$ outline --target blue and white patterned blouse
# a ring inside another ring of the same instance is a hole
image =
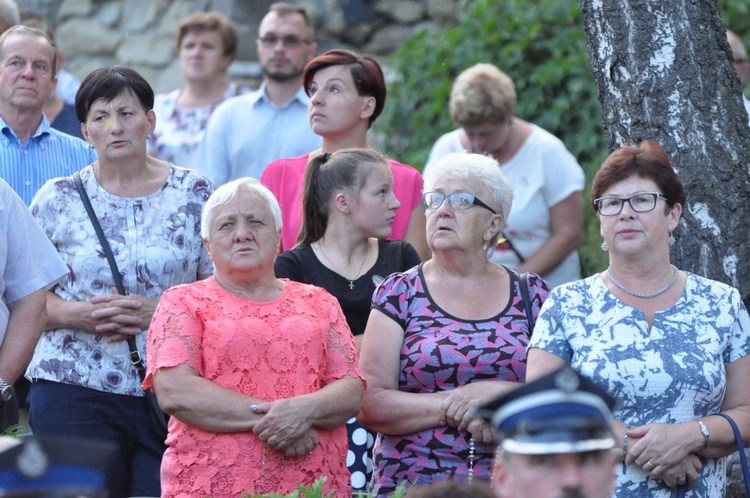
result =
[[[112,195],[100,187],[90,165],[80,172],[82,181],[113,252],[126,292],[157,300],[166,289],[179,284],[194,282],[200,274],[211,274],[212,266],[200,235],[202,209],[212,191],[209,180],[197,171],[171,166],[167,181],[161,189],[145,197],[127,198]],[[111,271],[72,178],[66,177],[48,181],[35,196],[30,207],[32,214],[71,271],[54,289],[57,296],[68,301],[89,301],[93,296],[111,293],[114,282]],[[143,396],[138,374],[130,362],[127,341],[109,342],[107,336],[69,329],[57,329],[44,332],[38,344],[26,373],[28,379],[41,379],[77,385],[110,393]],[[138,348],[145,359],[145,332],[135,338]]]
[[[544,304],[529,346],[539,348],[562,358],[580,373],[592,379],[618,401],[614,418],[627,424],[640,425],[651,423],[679,423],[720,412],[726,390],[726,365],[750,354],[750,318],[737,290],[725,284],[688,273],[684,293],[671,308],[656,313],[651,330],[642,311],[624,304],[609,291],[599,274],[554,289]],[[677,491],[637,467],[618,465],[616,497],[676,497]],[[698,482],[686,496],[712,498],[724,496],[726,459],[706,459]]]

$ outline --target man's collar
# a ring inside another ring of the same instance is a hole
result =
[[[301,85],[293,96],[281,107],[284,108],[290,106],[294,102],[298,102],[306,107],[309,102],[309,98],[304,90],[304,89]],[[267,92],[267,84],[266,80],[264,80],[258,90],[259,96],[259,100],[262,100],[266,103],[273,104]]]
[[[42,114],[42,118],[40,123],[35,132],[28,138],[32,138],[40,136],[49,134],[50,132],[51,126],[48,120],[44,114]],[[7,122],[0,115],[0,130],[5,134],[9,133],[13,136],[17,138],[17,134]]]

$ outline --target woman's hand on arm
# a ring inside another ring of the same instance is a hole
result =
[[[482,382],[475,382],[460,386],[449,392],[441,405],[440,416],[440,422],[465,430],[469,430],[477,440],[475,433],[482,434],[489,428],[488,423],[486,428],[481,424],[475,422],[474,410],[479,406],[521,385],[517,383],[505,381],[486,381]]]
[[[125,296],[118,294],[116,288],[112,288],[113,294],[99,295],[92,297],[91,303],[98,307],[90,316],[99,323],[96,327],[96,332],[101,334],[138,335],[142,330],[147,330],[159,301],[135,294]]]
[[[346,376],[312,393],[291,398],[282,399],[258,405],[258,413],[264,413],[263,419],[254,427],[253,432],[273,447],[285,450],[297,446],[299,441],[308,437],[310,428],[330,429],[341,426],[358,413],[363,391],[363,382],[357,378]]]
[[[670,487],[678,486],[684,484],[684,478],[690,487],[695,483],[702,468],[702,464],[696,453],[702,445],[703,438],[698,439],[695,434],[701,435],[697,424],[694,420],[682,423],[672,424],[655,423],[636,427],[628,430],[628,434],[634,441],[629,447],[626,463],[640,467],[653,476],[661,479]]]
[[[129,336],[137,335],[147,329],[158,302],[138,295],[124,296],[115,293],[95,296],[89,301],[68,301],[61,298],[52,292],[46,292],[48,317],[45,329],[50,330],[61,328],[68,328],[94,334],[110,335],[110,341],[124,340]]]
[[[213,432],[241,432],[253,430],[256,423],[263,417],[263,413],[256,413],[251,410],[251,405],[262,405],[262,400],[220,386],[200,376],[198,372],[185,363],[174,367],[158,369],[153,378],[153,385],[160,407],[167,413],[188,424]]]
[[[544,277],[554,270],[571,252],[580,246],[583,235],[583,207],[582,192],[578,191],[573,193],[558,203],[550,207],[550,238],[532,255],[515,269],[519,273],[531,271]]]
[[[370,315],[362,343],[360,358],[360,366],[367,383],[360,413],[357,418],[363,424],[375,431],[393,435],[408,434],[440,426],[441,405],[447,396],[446,392],[428,393],[411,393],[399,391],[398,381],[400,373],[400,358],[404,337],[404,331],[397,322],[377,309],[372,309]]]

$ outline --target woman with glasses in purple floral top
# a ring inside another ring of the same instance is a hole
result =
[[[451,154],[436,163],[425,178],[424,204],[427,215],[427,241],[434,257],[411,270],[391,275],[376,290],[361,349],[361,367],[368,384],[359,421],[380,433],[375,444],[373,490],[377,496],[389,496],[400,483],[418,487],[445,478],[462,480],[489,479],[494,449],[490,425],[473,415],[474,407],[513,388],[525,379],[526,346],[530,336],[530,326],[521,296],[518,274],[487,259],[487,248],[495,244],[511,207],[512,191],[494,159],[476,154]],[[527,275],[532,315],[536,315],[549,291],[547,283],[535,274]]]

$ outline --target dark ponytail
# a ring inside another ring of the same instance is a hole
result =
[[[332,153],[325,153],[310,159],[306,168],[302,202],[302,224],[297,240],[297,246],[311,244],[323,238],[327,229],[330,212],[331,202],[337,194],[343,190],[348,190],[353,193],[358,193],[366,182],[370,167],[374,164],[389,165],[387,158],[377,151],[370,149],[343,149]]]

